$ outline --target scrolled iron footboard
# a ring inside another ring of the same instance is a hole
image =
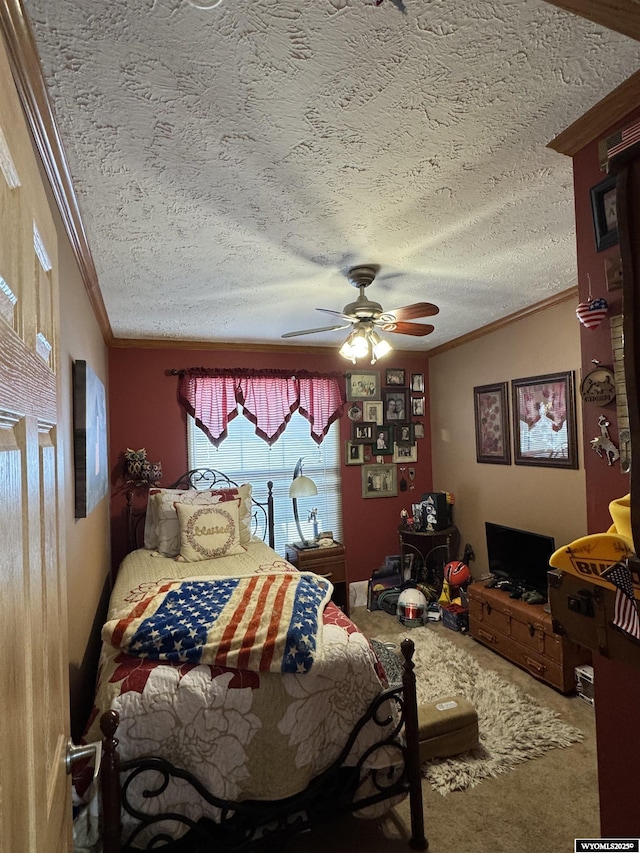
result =
[[[100,724],[104,736],[101,781],[103,851],[107,853],[125,853],[147,849],[173,851],[191,849],[197,843],[207,843],[211,850],[239,853],[273,842],[279,842],[342,813],[358,811],[390,798],[408,794],[410,803],[411,827],[410,848],[417,850],[428,850],[428,842],[425,838],[418,741],[416,685],[413,660],[414,642],[407,638],[400,645],[404,657],[402,686],[389,687],[377,696],[353,729],[339,757],[300,793],[282,800],[229,802],[212,795],[193,775],[161,758],[148,757],[120,762],[116,734],[119,721],[118,713],[110,710],[102,715]],[[154,782],[144,792],[145,798],[153,798],[164,791],[172,778],[179,778],[190,784],[203,800],[220,811],[219,821],[202,818],[196,822],[180,814],[169,813],[149,815],[135,807],[129,796],[131,784],[146,773],[153,773]],[[384,727],[392,726],[381,741],[375,743],[351,767],[345,764],[361,729],[371,723]],[[379,749],[396,750],[401,760],[385,769],[370,769],[363,772],[363,765]],[[175,842],[162,827],[168,821],[183,824],[188,832]],[[122,841],[121,807],[138,822],[126,839]],[[143,832],[147,837],[145,848],[134,846]],[[358,793],[367,779],[371,790],[365,796]],[[388,701],[395,703],[397,715],[389,715]]]

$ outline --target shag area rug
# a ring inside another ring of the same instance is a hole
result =
[[[470,701],[477,711],[479,727],[479,748],[450,758],[431,760],[422,767],[422,774],[441,795],[477,785],[484,779],[507,772],[517,764],[541,756],[553,748],[564,748],[583,739],[582,731],[562,721],[557,713],[540,705],[516,685],[505,680],[495,672],[480,667],[473,657],[450,642],[425,628],[376,641],[374,645],[384,667],[387,659],[389,681],[393,683],[401,677],[401,667],[396,668],[389,655],[401,656],[400,643],[408,635],[415,645],[414,657],[418,703],[436,701],[440,698],[459,695]],[[397,644],[397,654],[385,647],[382,651],[379,645],[388,641]]]

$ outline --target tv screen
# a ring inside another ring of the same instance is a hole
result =
[[[535,590],[547,597],[547,572],[549,568],[549,559],[555,550],[555,542],[553,537],[491,523],[485,522],[489,569],[492,574],[500,578],[505,578],[527,589]]]

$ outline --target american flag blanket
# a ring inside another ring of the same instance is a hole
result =
[[[257,672],[267,671],[300,674],[308,673],[319,651],[320,628],[324,608],[332,593],[332,585],[328,580],[312,573],[276,573],[250,576],[198,579],[161,582],[143,599],[126,610],[115,614],[103,627],[102,638],[106,643],[135,657],[166,661],[213,665]]]

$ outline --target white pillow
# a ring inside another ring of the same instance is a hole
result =
[[[232,501],[223,501],[215,505],[193,505],[177,502],[175,506],[180,527],[180,551],[176,559],[189,562],[215,559],[244,552],[245,548],[239,543],[240,529],[239,515],[240,499]]]
[[[165,556],[173,557],[178,554],[180,549],[179,524],[175,506],[176,502],[192,505],[211,505],[223,501],[230,501],[240,498],[239,516],[240,530],[240,544],[247,546],[251,539],[252,507],[252,485],[244,484],[239,487],[213,490],[187,490],[150,488],[145,524],[144,541],[145,548],[157,551]]]

